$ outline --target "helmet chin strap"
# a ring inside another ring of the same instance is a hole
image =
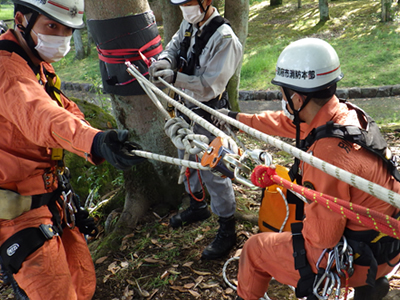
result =
[[[39,60],[43,60],[35,49],[36,45],[32,38],[31,34],[30,34],[35,23],[39,15],[38,11],[33,11],[33,12],[28,22],[27,28],[26,26],[25,28],[22,24],[18,24],[17,27],[22,30],[21,33],[31,51]]]
[[[283,87],[283,90],[286,98],[288,102],[289,106],[293,112],[294,118],[293,123],[296,127],[296,147],[299,148],[300,146],[300,123],[305,122],[300,119],[299,113],[305,106],[309,101],[311,99],[308,99],[307,103],[305,102],[300,109],[296,110],[294,107],[294,105],[292,99],[287,88]]]
[[[207,1],[208,0],[203,0],[203,1],[199,0],[198,1],[199,5],[203,11],[205,13],[203,18],[199,23],[203,21],[206,16],[207,12],[211,5],[208,5],[206,9],[204,9],[203,4],[204,1]]]

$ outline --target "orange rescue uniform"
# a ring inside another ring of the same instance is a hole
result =
[[[250,238],[245,244],[240,258],[238,278],[238,295],[247,300],[258,299],[264,295],[268,288],[269,282],[273,276],[279,282],[296,287],[301,275],[294,268],[294,263],[291,232],[275,233],[266,232],[258,234]],[[316,141],[307,151],[313,155],[331,164],[371,181],[397,193],[400,193],[400,184],[388,173],[387,168],[383,160],[366,149],[337,138],[328,137]],[[314,202],[305,206],[305,216],[302,233],[304,237],[308,260],[314,272],[318,272],[315,265],[324,248],[333,248],[340,240],[346,227],[358,231],[369,230],[356,222],[348,219]],[[315,190],[371,209],[387,215],[393,216],[399,211],[394,207],[301,161],[300,167],[303,178],[303,185],[312,186]],[[274,112],[268,111],[257,115],[239,114],[239,121],[245,124],[268,134],[286,137],[295,138],[295,127],[290,120],[281,112]],[[301,124],[301,138],[304,139],[312,129],[324,125],[329,121],[345,125],[360,125],[354,110],[350,110],[334,96],[331,100],[323,106],[309,125]],[[366,285],[367,272],[369,267],[355,265],[355,271],[348,284],[354,287]],[[393,268],[386,264],[378,265],[377,279],[384,276]],[[327,254],[319,266],[326,268]],[[397,263],[400,254],[391,261]]]
[[[35,195],[53,192],[57,188],[56,163],[51,157],[51,148],[62,148],[83,157],[96,164],[103,160],[93,161],[90,154],[93,138],[99,131],[84,121],[84,116],[75,103],[71,101],[61,94],[61,103],[59,104],[48,95],[43,86],[47,81],[44,70],[54,74],[54,68],[48,63],[42,62],[39,70],[41,85],[26,61],[16,53],[0,50],[0,93],[1,97],[0,114],[0,126],[2,130],[2,137],[0,141],[0,188],[12,190],[22,195]],[[57,299],[80,300],[91,299],[94,293],[96,281],[93,263],[84,237],[76,227],[73,231],[65,228],[63,235],[52,238],[25,260],[15,278],[31,300],[52,300]],[[0,220],[0,245],[14,234],[28,227],[37,227],[41,224],[52,224],[52,215],[46,205],[31,210],[12,220]],[[9,40],[18,43],[12,29],[1,36],[0,40]]]

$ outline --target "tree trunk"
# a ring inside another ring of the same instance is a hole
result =
[[[162,11],[162,15],[164,28],[163,41],[163,45],[166,46],[171,39],[174,34],[178,31],[180,24],[182,20],[182,13],[178,5],[172,5],[169,0],[157,0],[161,2]]]
[[[214,6],[220,11],[224,5],[224,0],[214,0],[212,3],[213,7]]]
[[[282,0],[271,0],[270,2],[270,6],[282,5],[280,4],[282,4]]]
[[[386,22],[390,21],[391,18],[390,15],[391,4],[392,0],[382,0],[382,6],[381,4],[382,10],[382,22]]]
[[[302,4],[301,0],[298,0],[298,8],[301,8]]]
[[[249,1],[250,0],[225,0],[225,17],[229,20],[234,31],[242,44],[244,51],[248,30]],[[240,80],[240,74],[242,63],[240,63],[235,73],[229,82],[227,87],[229,96],[229,100],[232,110],[239,111],[238,97],[238,93]]]
[[[325,22],[330,19],[329,14],[328,0],[319,0],[320,19],[320,22]]]
[[[124,172],[126,196],[124,208],[116,227],[119,234],[131,231],[136,225],[137,221],[142,217],[151,205],[160,204],[177,206],[184,188],[177,185],[178,167],[151,160],[136,166],[132,170]],[[111,95],[113,109],[119,129],[128,129],[132,138],[142,146],[144,150],[170,156],[176,156],[176,150],[164,133],[163,127],[164,121],[160,112],[146,95],[130,96],[123,96]],[[150,10],[147,0],[85,0],[87,19],[101,20],[122,17],[133,14],[135,15]],[[164,207],[164,212],[156,211],[160,214],[165,214],[170,207]]]
[[[85,53],[82,40],[81,31],[79,30],[74,30],[73,35],[75,50],[75,58],[79,60],[82,60],[84,57],[85,59]]]

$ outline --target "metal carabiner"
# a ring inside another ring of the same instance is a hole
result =
[[[69,192],[62,191],[63,203],[63,209],[64,215],[63,219],[66,224],[70,229],[74,229],[76,224],[75,223],[75,213],[77,213],[77,210],[75,205],[73,201],[73,195],[72,190],[67,191]],[[69,216],[70,220],[69,222],[68,218]]]

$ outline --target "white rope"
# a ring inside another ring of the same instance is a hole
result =
[[[211,133],[216,136],[220,136],[223,140],[229,144],[232,144],[236,145],[235,141],[228,135],[224,132],[195,113],[182,104],[167,95],[156,86],[145,78],[131,63],[127,62],[125,63],[128,67],[127,71],[139,81],[143,83],[159,96],[172,105],[177,109],[187,116],[196,123],[198,124]],[[163,84],[167,83],[166,82],[160,78]],[[170,85],[167,82],[168,87]],[[176,90],[174,87],[174,91]],[[183,93],[187,97],[189,97]]]
[[[245,132],[257,138],[286,152],[312,166],[371,195],[380,199],[400,209],[400,195],[392,191],[358,176],[349,172],[339,168],[312,155],[273,137],[268,135],[248,126],[209,107],[189,96],[173,86],[169,84],[161,78],[159,78],[160,81],[174,91],[184,97],[189,101],[202,109]]]
[[[136,155],[142,157],[144,157],[150,159],[156,160],[167,163],[185,167],[194,169],[205,170],[211,170],[209,169],[211,168],[202,166],[201,163],[193,162],[194,161],[184,160],[180,159],[166,156],[153,153],[140,150],[132,150],[131,152]]]

